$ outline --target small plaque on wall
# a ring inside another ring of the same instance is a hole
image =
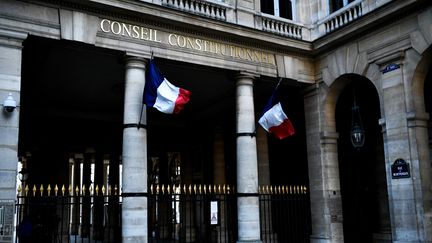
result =
[[[410,178],[410,173],[409,164],[404,160],[400,158],[397,158],[391,167],[392,173],[392,179]]]

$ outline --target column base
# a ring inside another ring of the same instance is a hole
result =
[[[237,243],[264,243],[260,240],[243,240],[241,241],[237,241]]]
[[[310,243],[328,243],[339,242],[343,243],[344,242],[342,238],[340,241],[333,241],[335,240],[328,237],[324,236],[311,235],[310,238]]]
[[[392,236],[390,232],[387,232],[383,233],[374,233],[373,236],[373,242],[376,243],[392,243]]]

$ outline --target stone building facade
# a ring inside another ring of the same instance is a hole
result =
[[[49,182],[69,184],[72,179],[67,173],[71,159],[86,160],[86,148],[93,147],[88,136],[86,142],[73,137],[74,115],[97,125],[102,120],[111,122],[112,118],[102,112],[92,113],[93,98],[105,95],[102,81],[92,84],[92,79],[113,80],[121,84],[120,98],[95,99],[94,103],[121,100],[110,108],[120,115],[113,119],[122,121],[119,131],[112,132],[122,161],[121,191],[125,194],[148,193],[149,170],[147,162],[155,149],[150,141],[151,127],[139,126],[147,123],[147,116],[158,116],[142,110],[142,92],[146,81],[145,72],[149,58],[155,58],[173,74],[192,79],[194,75],[182,72],[199,69],[201,80],[190,85],[198,97],[194,108],[205,102],[205,107],[191,112],[202,119],[225,94],[231,94],[228,106],[233,115],[229,123],[235,138],[230,144],[219,137],[230,129],[214,130],[213,183],[235,182],[237,192],[250,196],[237,198],[238,242],[261,242],[259,229],[260,217],[257,193],[259,184],[272,182],[268,166],[271,147],[266,134],[255,125],[263,104],[281,77],[288,93],[293,89],[302,98],[298,102],[303,129],[300,133],[306,160],[311,222],[310,242],[356,242],[356,237],[372,242],[432,242],[432,220],[430,120],[432,81],[432,4],[425,0],[367,0],[345,1],[316,0],[298,1],[275,1],[271,4],[256,0],[154,0],[30,1],[4,0],[0,3],[0,99],[3,103],[10,95],[18,104],[12,112],[2,111],[0,118],[0,176],[1,242],[13,242],[18,164],[33,161],[33,182],[42,183],[44,173],[43,155],[57,155],[63,140],[49,140],[61,138],[69,142],[67,158],[62,158],[56,172],[61,175]],[[124,197],[122,204],[122,242],[147,242],[147,197]],[[353,101],[359,105],[366,135],[365,149],[352,149],[349,137]],[[77,104],[79,112],[63,112],[62,105],[73,107],[66,99],[86,97],[84,104]],[[235,173],[229,180],[228,160],[223,155],[228,146],[233,149]],[[394,170],[399,160],[405,162],[409,169],[408,178],[400,178]],[[189,120],[159,118],[164,122],[187,124]],[[68,80],[75,72],[83,73],[82,80]],[[106,137],[112,127],[108,126],[95,136]],[[202,177],[189,170],[189,175],[197,180]],[[49,51],[52,44],[66,48]],[[218,114],[224,116],[224,106],[217,107]],[[65,67],[76,67],[68,73],[62,73]],[[73,133],[59,132],[55,129],[70,129]],[[32,85],[32,80],[50,80]],[[44,85],[51,85],[47,92],[43,91]],[[87,95],[86,88],[97,92]],[[92,60],[92,52],[100,55]],[[73,52],[65,52],[72,45]],[[115,151],[107,146],[106,151]]]

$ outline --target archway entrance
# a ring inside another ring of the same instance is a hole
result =
[[[425,109],[426,113],[430,115],[431,117],[432,107],[432,70],[432,65],[430,65],[429,70],[427,73],[424,84],[424,95]],[[431,156],[432,152],[432,119],[430,118],[429,119],[428,124],[428,128],[429,148],[429,153]]]
[[[383,143],[383,139],[380,126],[378,122],[380,115],[378,95],[373,85],[367,79],[357,76],[350,75],[341,77],[342,81],[348,83],[341,93],[336,106],[336,126],[339,137],[338,143],[339,167],[342,199],[343,219],[343,225],[345,242],[374,242],[378,240],[381,242],[386,241],[390,232],[390,224],[387,193]],[[351,141],[351,132],[353,125],[353,118],[354,122],[361,123],[365,133],[365,140],[363,146],[355,148]],[[359,107],[359,118],[352,114],[354,104]]]

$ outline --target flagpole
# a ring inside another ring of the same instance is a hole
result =
[[[281,77],[280,77],[278,82],[273,92],[275,92],[278,88],[281,83],[281,82],[283,78]]]
[[[143,115],[144,107],[145,103],[144,100],[142,100],[142,104],[141,111],[138,123],[137,129],[139,129],[141,125],[142,115]],[[153,58],[153,51],[151,51],[151,53],[150,62]],[[144,89],[143,92],[143,97],[142,99],[144,99]],[[145,87],[144,88],[145,90]]]

